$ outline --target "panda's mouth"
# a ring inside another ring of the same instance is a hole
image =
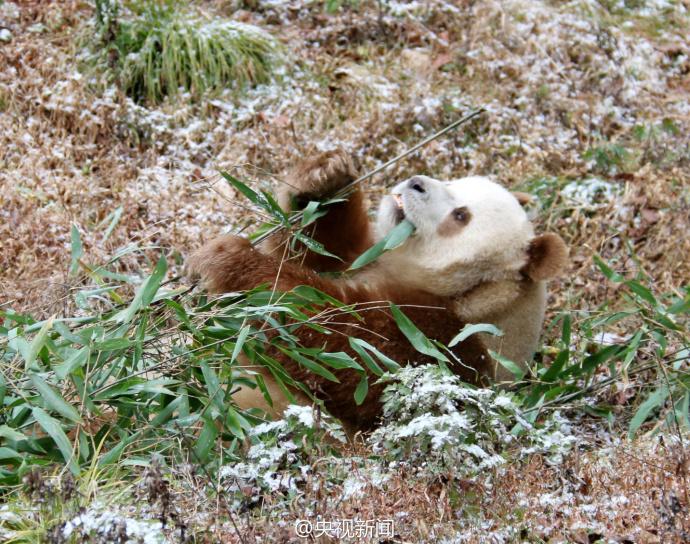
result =
[[[402,195],[398,194],[393,194],[392,197],[394,201],[396,206],[395,213],[395,223],[398,224],[403,221],[406,217],[405,215],[404,206],[403,202]]]

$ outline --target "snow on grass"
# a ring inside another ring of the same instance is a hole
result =
[[[98,541],[138,542],[144,544],[161,544],[168,542],[162,530],[163,526],[159,520],[142,520],[126,516],[120,513],[109,511],[99,511],[88,509],[65,523],[62,529],[62,535],[65,539],[76,538],[94,539]]]
[[[222,466],[219,471],[219,478],[227,491],[235,494],[249,488],[256,492],[283,493],[291,496],[298,491],[298,485],[303,484],[307,475],[311,473],[309,445],[314,441],[329,440],[344,442],[345,438],[341,426],[328,416],[321,417],[317,430],[314,409],[308,406],[291,405],[285,411],[281,420],[261,424],[252,428],[249,434],[252,444],[241,460]]]
[[[564,186],[562,190],[562,195],[566,198],[572,200],[575,204],[591,208],[601,206],[608,206],[612,200],[620,195],[620,188],[615,184],[599,178],[594,177],[585,179],[573,181]]]

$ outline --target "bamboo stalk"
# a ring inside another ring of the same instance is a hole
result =
[[[344,187],[334,193],[330,198],[339,198],[345,196],[358,184],[369,179],[405,158],[426,145],[474,118],[486,111],[484,108],[479,108],[448,125],[444,128],[429,136],[385,163],[356,179]],[[256,245],[285,228],[285,225],[280,224],[272,228],[253,240],[253,245]],[[301,221],[304,212],[299,212],[290,216],[289,221],[291,225]]]

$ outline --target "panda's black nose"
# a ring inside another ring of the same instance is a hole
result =
[[[417,176],[411,178],[408,182],[408,186],[415,191],[422,193],[426,192],[424,181],[421,177]]]

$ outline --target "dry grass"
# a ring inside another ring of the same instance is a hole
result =
[[[177,512],[176,522],[185,524],[199,542],[266,542],[279,543],[294,542],[297,538],[295,527],[298,520],[394,520],[395,542],[570,542],[587,544],[591,542],[686,543],[690,532],[690,517],[687,512],[687,487],[679,474],[688,467],[678,467],[678,446],[658,441],[639,440],[636,444],[619,444],[591,452],[575,453],[557,468],[546,465],[541,458],[533,458],[528,464],[515,464],[474,480],[429,479],[424,473],[409,467],[403,468],[383,485],[372,483],[363,488],[362,496],[343,498],[341,486],[326,486],[317,478],[308,479],[293,507],[286,508],[281,499],[264,496],[264,501],[249,508],[233,509],[234,526],[228,514],[227,506],[213,494],[200,492],[200,481],[179,474],[171,484],[173,511]],[[350,456],[367,454],[361,447],[345,453]],[[151,502],[149,515],[155,515],[160,505]],[[338,540],[324,536],[316,542],[334,542]],[[313,505],[305,512],[304,504]]]
[[[0,4],[0,21],[12,31],[12,41],[0,47],[0,303],[41,316],[73,311],[70,293],[89,279],[68,277],[70,226],[78,225],[85,247],[84,263],[99,263],[125,244],[164,248],[169,255],[183,255],[224,228],[239,229],[255,219],[235,193],[218,182],[216,170],[224,167],[261,184],[279,178],[297,158],[321,148],[338,145],[353,151],[366,170],[476,105],[488,105],[489,115],[447,140],[436,142],[368,187],[373,205],[390,183],[419,171],[447,178],[471,173],[491,174],[510,187],[535,188],[546,178],[537,219],[543,228],[561,233],[572,248],[572,269],[553,286],[549,310],[594,309],[607,300],[617,305],[617,293],[607,286],[591,260],[596,252],[630,275],[641,269],[652,277],[655,291],[678,291],[690,278],[690,109],[690,51],[682,34],[688,14],[637,16],[624,28],[614,13],[546,3],[481,1],[458,3],[457,11],[444,11],[436,1],[425,18],[385,17],[382,33],[374,4],[340,15],[326,15],[318,9],[245,11],[235,12],[237,19],[269,27],[298,61],[298,73],[285,76],[285,84],[263,88],[242,98],[224,95],[197,105],[168,103],[146,112],[121,95],[79,75],[73,40],[91,10],[82,2]],[[672,451],[637,443],[571,458],[567,466],[556,469],[534,463],[510,467],[489,490],[479,482],[430,486],[405,477],[352,503],[331,504],[324,498],[324,517],[384,517],[406,510],[398,525],[403,541],[435,540],[457,527],[446,523],[462,505],[481,509],[488,525],[465,527],[468,542],[482,542],[483,531],[504,531],[507,540],[592,542],[578,522],[606,537],[637,542],[680,542],[690,529],[674,510],[676,502],[687,516],[686,474]],[[605,179],[619,195],[594,207],[571,201],[560,190],[569,182],[595,175]],[[629,149],[628,161],[601,169],[585,157],[588,150],[612,144]],[[280,531],[255,519],[242,530],[267,535],[276,542],[291,540],[291,518]],[[143,249],[120,261],[117,271],[135,273],[149,266],[153,250]],[[657,127],[668,117],[678,131],[636,140],[634,126]],[[119,224],[105,244],[101,222],[120,205],[123,210]],[[209,541],[236,541],[228,525],[208,529]],[[203,9],[229,10],[226,2],[212,2]],[[546,492],[554,499],[550,506],[538,502]],[[527,532],[512,535],[510,526]]]
[[[628,145],[631,129],[600,105],[614,80],[625,97],[616,107],[639,124],[654,124],[669,116],[678,127],[678,136],[647,144],[646,158],[611,179],[624,196],[591,214],[559,201],[539,217],[546,226],[562,233],[574,247],[572,275],[554,290],[579,296],[583,281],[593,287],[592,252],[618,257],[624,240],[630,241],[661,291],[676,287],[690,272],[687,239],[676,236],[688,222],[688,113],[674,113],[689,84],[686,65],[673,69],[660,90],[653,81],[626,81],[626,68],[601,80],[593,79],[606,54],[589,43],[575,46],[564,41],[568,24],[542,24],[541,34],[526,34],[518,27],[526,16],[517,8],[486,1],[449,15],[429,17],[426,26],[413,19],[385,18],[389,36],[383,40],[372,12],[339,17],[321,14],[273,28],[302,62],[302,76],[244,100],[209,101],[199,106],[166,104],[154,113],[139,109],[117,92],[105,93],[79,75],[74,60],[74,35],[89,12],[78,3],[25,5],[11,21],[14,39],[0,50],[3,66],[0,83],[4,112],[0,124],[4,219],[0,234],[5,242],[2,256],[3,290],[16,307],[49,314],[71,285],[64,273],[69,258],[66,246],[71,222],[80,227],[90,262],[99,262],[114,248],[129,242],[170,248],[183,254],[223,227],[239,225],[247,215],[229,189],[216,194],[202,180],[213,178],[217,167],[237,167],[248,178],[280,176],[297,158],[324,145],[341,145],[352,150],[368,168],[457,115],[463,104],[489,104],[490,114],[464,132],[434,144],[371,186],[374,203],[385,184],[420,170],[446,177],[488,172],[511,186],[542,176],[574,179],[588,175],[585,151],[602,140]],[[105,247],[100,246],[97,224],[120,205],[124,210],[119,226]],[[655,69],[678,53],[671,33],[652,41]],[[239,18],[260,23],[272,15],[240,12]],[[666,149],[678,155],[673,161],[651,160]],[[622,48],[634,47],[634,38],[621,33]],[[128,262],[133,271],[144,262],[141,258]],[[602,300],[598,289],[592,289],[593,304]],[[558,90],[548,69],[566,89]],[[307,47],[318,39],[323,48]]]

